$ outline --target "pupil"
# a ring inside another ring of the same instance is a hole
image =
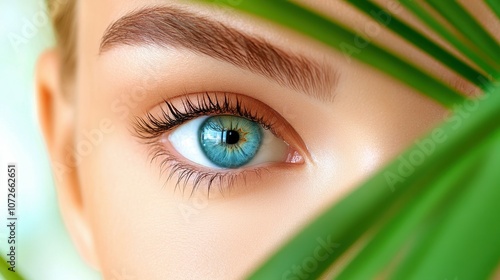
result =
[[[225,136],[226,141],[224,141],[228,144],[234,144],[238,143],[239,139],[240,139],[239,134],[237,131],[231,130],[229,130],[224,132],[226,137]]]

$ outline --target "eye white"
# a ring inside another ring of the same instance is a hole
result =
[[[185,158],[197,164],[214,169],[224,169],[214,164],[207,158],[199,144],[199,130],[203,122],[210,116],[203,116],[189,121],[181,125],[172,131],[168,137],[168,140],[176,151]],[[243,167],[255,165],[268,162],[281,162],[285,160],[289,146],[282,140],[277,137],[270,131],[266,129],[263,129],[263,136],[260,148],[252,160]]]

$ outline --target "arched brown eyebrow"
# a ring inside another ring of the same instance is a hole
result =
[[[284,51],[273,45],[263,39],[245,34],[220,22],[174,7],[159,6],[146,8],[132,12],[120,18],[109,26],[103,35],[100,47],[100,55],[119,45],[139,45],[144,44],[171,47],[186,48],[196,53],[206,55],[273,79],[279,84],[307,94],[322,101],[332,101],[339,74],[325,63],[320,63],[304,56]]]

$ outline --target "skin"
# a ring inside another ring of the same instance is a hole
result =
[[[447,111],[439,105],[389,77],[304,37],[268,23],[230,11],[222,11],[183,2],[173,4],[228,24],[244,33],[258,36],[285,50],[325,62],[340,74],[333,102],[321,102],[275,82],[271,79],[214,59],[180,49],[151,46],[119,46],[99,56],[99,46],[103,33],[110,24],[131,10],[154,4],[165,5],[167,1],[136,0],[106,1],[89,0],[78,2],[77,60],[78,64],[74,81],[59,80],[60,56],[56,49],[45,52],[38,63],[37,84],[40,118],[53,165],[60,205],[66,225],[78,249],[87,262],[109,279],[123,272],[141,279],[232,279],[244,276],[257,266],[283,242],[329,205],[338,200],[427,131],[442,120]],[[301,140],[293,142],[304,157],[304,162],[296,164],[264,163],[267,170],[261,177],[249,176],[246,182],[238,179],[229,190],[222,193],[214,186],[207,199],[207,189],[202,186],[190,195],[189,182],[185,192],[174,190],[176,179],[168,180],[161,170],[159,162],[150,161],[148,145],[138,140],[131,131],[135,116],[144,117],[146,112],[157,112],[166,99],[203,91],[231,92],[251,97],[275,110],[289,123]],[[382,30],[371,40],[388,45],[434,73],[462,91],[471,92],[475,89],[422,53],[386,31]],[[330,4],[326,1],[303,1],[308,5],[362,31],[369,21],[343,3]],[[73,158],[81,159],[75,165]]]

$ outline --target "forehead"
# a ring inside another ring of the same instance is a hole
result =
[[[99,53],[99,48],[102,37],[109,25],[130,12],[136,11],[148,6],[174,6],[226,24],[231,27],[266,40],[282,48],[301,52],[322,59],[326,53],[332,53],[327,48],[304,37],[265,21],[259,20],[230,8],[218,8],[188,1],[130,0],[110,0],[106,1],[90,0],[88,1],[78,1],[78,53],[80,57],[95,56]],[[375,43],[384,47],[414,63],[418,66],[442,78],[449,83],[462,88],[468,92],[473,90],[470,86],[462,81],[448,69],[406,41],[355,9],[344,1],[332,0],[319,1],[315,0],[303,0],[295,2],[312,8],[346,26],[362,37],[368,38],[370,43]],[[445,43],[435,34],[429,30],[395,1],[381,1],[376,2],[395,16],[409,23],[425,35],[448,48]],[[498,29],[498,20],[494,20],[492,13],[488,11],[475,0],[462,3],[470,11],[490,30]],[[495,36],[500,37],[500,33],[496,31]],[[347,42],[353,44],[356,42]]]
[[[338,67],[346,68],[345,61],[340,53],[332,60],[332,50],[306,37],[261,19],[256,18],[240,12],[232,8],[204,5],[190,1],[130,0],[119,1],[113,0],[103,1],[91,0],[89,1],[78,1],[78,48],[80,60],[95,59],[99,52],[99,47],[107,28],[114,22],[127,15],[145,8],[155,6],[162,6],[173,7],[193,13],[221,23],[249,35],[266,41],[283,50],[306,55],[318,61],[332,61]],[[348,4],[343,1],[318,1],[304,0],[296,2],[310,7],[333,19],[351,27],[356,32],[363,33],[366,28],[366,19]],[[382,42],[390,40],[392,46],[397,46],[406,43],[394,36],[387,38],[387,34],[380,32],[373,40]],[[406,52],[408,47],[398,47]]]
[[[275,41],[283,40],[281,39],[289,33],[276,33],[268,35],[273,28],[271,24],[263,21],[258,21],[231,8],[217,8],[186,0],[109,0],[105,1],[90,0],[86,1],[78,1],[78,8],[80,27],[80,31],[92,31],[94,36],[85,37],[88,39],[100,39],[108,25],[129,12],[150,6],[174,6],[206,16],[226,23],[236,28],[243,29],[248,32],[256,32]],[[398,36],[391,33],[379,27],[375,27],[371,19],[355,9],[345,1],[335,0],[299,0],[294,2],[313,9],[337,21],[363,36],[368,37],[371,41],[396,48],[404,46],[404,40],[398,40]],[[426,35],[441,43],[438,36],[432,32],[423,24],[401,6],[398,2],[389,0],[374,1],[393,15],[411,24]],[[498,31],[500,24],[484,4],[477,1],[459,1],[467,9],[489,30],[500,40],[500,35]],[[236,3],[243,0],[233,0]]]
[[[78,1],[78,34],[81,43],[85,44],[85,50],[96,49],[107,27],[120,18],[130,13],[147,7],[158,6],[168,6],[177,8],[218,21],[239,30],[243,30],[247,33],[252,34],[270,41],[287,46],[288,41],[293,39],[295,34],[282,29],[277,32],[277,27],[265,21],[258,20],[231,8],[222,7],[217,7],[210,5],[204,5],[190,1],[183,1],[131,0],[115,1],[117,0],[101,1],[92,0],[88,1]],[[318,1],[315,5],[318,3],[328,1]]]

